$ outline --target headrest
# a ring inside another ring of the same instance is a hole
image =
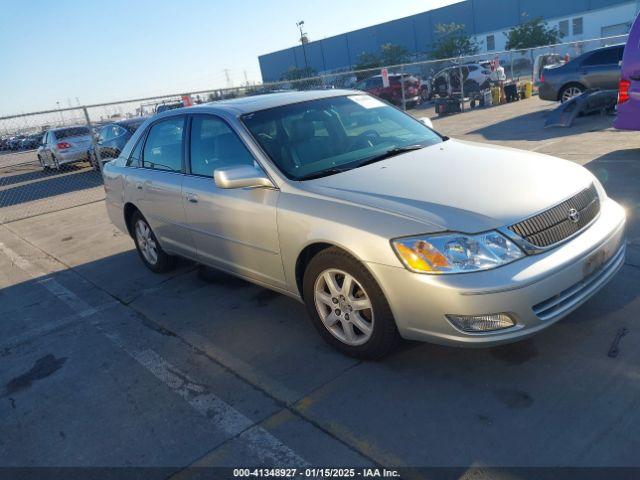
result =
[[[308,140],[312,138],[315,134],[315,127],[313,123],[314,122],[304,117],[296,122],[292,124],[291,140],[294,142],[300,142]]]

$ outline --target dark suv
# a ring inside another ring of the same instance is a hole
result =
[[[582,93],[588,89],[614,90],[618,88],[621,72],[620,64],[624,53],[624,45],[614,45],[588,52],[563,65],[544,68],[540,78],[539,97],[544,100],[559,101],[564,102]]]

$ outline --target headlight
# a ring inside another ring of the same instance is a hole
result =
[[[506,264],[525,256],[517,245],[498,232],[493,231],[476,235],[454,234],[400,238],[392,241],[393,246],[400,259],[409,270],[420,273],[447,274],[486,270]]]

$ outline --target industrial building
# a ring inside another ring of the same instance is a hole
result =
[[[438,24],[455,23],[464,25],[468,34],[476,39],[483,52],[504,51],[506,40],[504,33],[527,19],[542,17],[549,26],[557,28],[563,36],[563,41],[577,41],[623,34],[627,33],[634,18],[640,8],[640,0],[467,0],[441,8],[315,41],[260,56],[259,61],[263,82],[280,80],[285,72],[291,68],[303,68],[307,66],[320,73],[350,70],[358,61],[358,57],[363,53],[379,54],[381,45],[391,43],[404,46],[416,59],[426,58],[435,40],[434,28]]]

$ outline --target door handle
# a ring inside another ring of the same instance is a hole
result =
[[[142,182],[136,182],[136,187],[138,190],[142,190],[143,189],[143,185]]]
[[[197,194],[193,193],[186,193],[186,197],[189,202],[192,203],[198,203],[198,198]]]

